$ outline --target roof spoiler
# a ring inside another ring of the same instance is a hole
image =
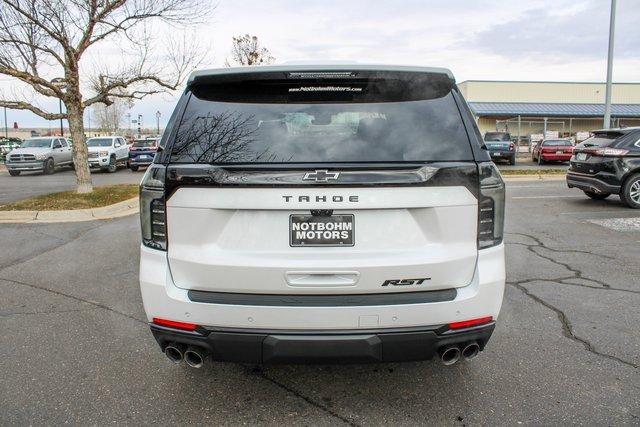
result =
[[[404,66],[376,65],[348,64],[338,65],[312,65],[278,66],[239,67],[202,70],[193,72],[188,79],[187,88],[201,84],[263,80],[278,80],[289,79],[304,80],[308,79],[316,81],[325,79],[334,80],[358,78],[383,78],[387,76],[396,78],[400,77],[410,79],[412,75],[432,74],[436,78],[440,80],[447,79],[452,88],[455,84],[455,78],[450,70],[443,68]]]

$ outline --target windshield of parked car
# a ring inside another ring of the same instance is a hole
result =
[[[156,140],[137,140],[133,143],[132,147],[141,148],[155,147],[157,142]]]
[[[572,146],[571,142],[568,140],[546,140],[548,141],[544,141],[543,145],[546,146]]]
[[[110,138],[92,138],[88,140],[87,141],[87,146],[90,147],[110,147],[112,144],[112,139]]]
[[[506,142],[510,141],[510,136],[508,133],[496,132],[487,132],[485,135],[484,140],[487,142]]]
[[[421,90],[403,90],[388,97],[380,93],[389,87],[360,87],[346,83],[337,86],[288,83],[291,87],[266,87],[263,92],[240,88],[226,99],[218,92],[209,91],[206,87],[200,88],[192,94],[177,130],[171,156],[171,163],[296,163],[445,161],[450,160],[473,160],[471,148],[458,108],[450,90],[427,95],[424,99],[406,99]],[[246,99],[250,95],[258,99]]]
[[[21,146],[21,148],[47,148],[51,147],[52,139],[27,139]]]

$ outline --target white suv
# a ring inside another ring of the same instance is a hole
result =
[[[129,147],[126,143],[123,137],[117,136],[109,136],[107,137],[98,137],[90,138],[86,141],[88,149],[88,161],[90,167],[98,167],[111,173],[116,172],[118,165],[127,165],[129,157]]]
[[[246,67],[193,72],[160,143],[163,148],[141,182],[141,227],[140,287],[151,330],[163,351],[173,361],[200,368],[206,359],[250,363],[334,363],[424,360],[438,355],[446,365],[474,357],[488,343],[500,310],[505,282],[503,234],[504,182],[482,145],[482,138],[450,71],[443,68],[363,66]]]

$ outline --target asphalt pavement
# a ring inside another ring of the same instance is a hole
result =
[[[617,197],[592,202],[579,191],[567,189],[562,181],[509,181],[506,229],[508,286],[496,330],[485,351],[472,361],[445,367],[437,360],[415,363],[335,366],[250,366],[210,362],[200,371],[171,363],[159,350],[146,324],[137,281],[139,228],[136,216],[114,220],[59,224],[0,224],[0,359],[0,424],[175,424],[416,425],[595,424],[599,425],[640,424],[640,310],[640,212],[624,208]],[[108,177],[132,177],[131,172],[121,171]],[[8,177],[0,176],[0,188],[6,188]]]
[[[39,172],[34,172],[22,173],[16,177],[10,177],[7,171],[2,166],[0,170],[0,205],[23,199],[45,194],[70,190],[74,189],[76,185],[75,174],[72,169],[67,167],[56,169],[55,173],[51,175],[45,175]],[[92,171],[92,178],[94,185],[98,186],[102,185],[123,184],[138,184],[142,178],[143,174],[146,169],[141,169],[136,172],[121,167],[114,173],[109,173],[105,171],[96,170]]]

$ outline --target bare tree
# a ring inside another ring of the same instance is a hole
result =
[[[231,62],[228,58],[225,62],[226,67],[237,66],[267,65],[273,63],[275,59],[267,48],[260,45],[257,36],[251,36],[248,34],[242,35],[244,36],[233,37],[233,43],[231,55]]]
[[[0,107],[28,110],[47,120],[67,119],[73,141],[73,152],[78,193],[91,192],[93,187],[88,166],[83,120],[84,109],[96,104],[112,105],[116,99],[139,99],[148,95],[176,89],[191,70],[199,64],[204,56],[194,38],[186,35],[179,39],[169,37],[163,42],[157,42],[158,36],[176,33],[170,29],[181,25],[204,21],[212,11],[212,2],[204,0],[0,0],[0,73],[14,78],[18,86],[28,93],[14,93],[11,97],[0,93]],[[66,112],[60,113],[45,111],[35,97],[59,98],[66,105]],[[115,51],[107,61],[104,57],[105,52]],[[165,54],[155,52],[157,47],[165,47]]]
[[[96,121],[97,125],[101,130],[109,132],[117,132],[120,128],[120,126],[128,110],[132,108],[134,102],[130,99],[124,98],[112,98],[112,104],[108,105],[103,103],[96,103],[93,107],[93,114]]]

